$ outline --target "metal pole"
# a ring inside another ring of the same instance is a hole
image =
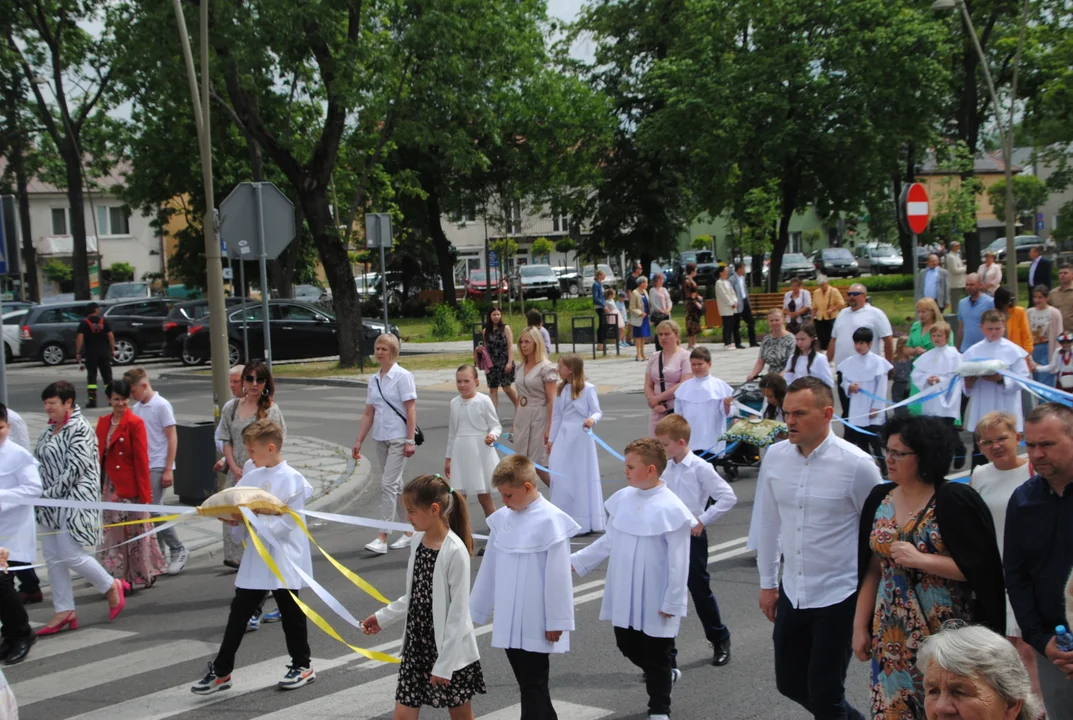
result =
[[[257,228],[259,256],[259,266],[262,301],[262,321],[264,341],[265,359],[270,372],[272,368],[272,356],[270,328],[269,292],[267,278],[267,257],[265,243],[262,189],[263,182],[254,183],[257,213]]]
[[[248,324],[248,309],[245,305],[248,300],[248,294],[246,291],[246,283],[244,269],[246,262],[240,259],[240,272],[242,297],[244,302],[242,315],[243,349],[243,358],[244,364],[249,364]]]
[[[383,242],[384,238],[381,236],[379,244],[381,272],[381,293],[384,327],[385,325],[384,333],[389,332],[388,307],[388,299],[386,287],[386,264],[385,251]]]
[[[8,397],[6,379],[6,340],[4,346],[4,352],[0,354],[0,401],[6,406],[8,403]],[[0,317],[3,317],[3,310],[2,295],[0,295]]]
[[[209,330],[212,375],[214,420],[219,420],[221,399],[230,399],[228,346],[220,248],[213,208],[214,201],[210,128],[208,28],[208,1],[200,4],[200,51],[202,86],[200,99],[190,43],[180,0],[172,0],[184,57],[199,140],[206,210],[203,222],[207,276],[207,290],[210,314]]]
[[[914,293],[914,301],[921,296],[921,272],[918,266],[918,234],[912,233],[912,254],[914,271],[913,275]]]

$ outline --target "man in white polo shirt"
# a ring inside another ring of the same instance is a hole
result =
[[[145,424],[148,446],[150,476],[153,504],[161,504],[165,489],[172,486],[174,478],[174,467],[177,448],[176,422],[171,404],[151,387],[145,369],[134,368],[124,373],[123,379],[130,384],[132,397],[138,402],[130,408]],[[162,552],[169,556],[168,574],[175,575],[181,572],[190,556],[173,528],[168,528],[157,533]]]
[[[893,335],[891,323],[884,312],[867,303],[867,288],[859,283],[852,285],[847,293],[847,307],[840,312],[834,323],[832,330],[832,341],[828,346],[827,354],[831,368],[836,368],[840,362],[855,355],[853,335],[858,328],[867,327],[873,331],[872,352],[885,357],[889,363],[893,360]],[[842,387],[842,376],[839,370],[836,378],[843,419],[848,417],[849,399]]]

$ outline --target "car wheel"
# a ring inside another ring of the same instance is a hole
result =
[[[578,295],[580,294],[579,290],[579,286],[577,282],[571,282],[568,287],[568,292],[573,295]]]
[[[231,367],[238,365],[241,360],[241,352],[239,347],[233,340],[228,342],[229,362]]]
[[[118,365],[130,365],[136,360],[138,352],[137,344],[129,338],[122,337],[116,339],[115,343],[114,362]]]
[[[183,349],[180,355],[180,359],[183,365],[188,366],[194,366],[203,364],[206,360],[200,356],[191,354],[184,349]]]
[[[57,366],[62,364],[66,358],[66,351],[62,345],[57,343],[49,343],[43,347],[40,353],[41,361],[48,366]]]

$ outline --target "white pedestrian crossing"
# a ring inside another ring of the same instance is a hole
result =
[[[613,714],[613,711],[595,707],[580,705],[559,700],[553,699],[553,704],[559,720],[598,720]],[[521,705],[517,704],[488,714],[478,716],[476,720],[521,720]]]
[[[337,692],[260,716],[255,720],[293,720],[298,717],[304,720],[327,720],[331,719],[370,720],[391,712],[395,705],[395,695],[397,676],[393,674]]]
[[[75,632],[61,633],[54,637],[45,637],[35,644],[25,662],[28,663],[81,650],[108,642],[125,639],[136,635],[139,633],[99,628],[86,628]]]
[[[84,664],[68,670],[53,673],[12,684],[12,689],[21,708],[62,694],[72,693],[94,687],[124,680],[145,671],[159,668],[163,662],[169,665],[211,655],[217,650],[218,644],[189,640],[184,640],[163,644],[153,644],[141,650],[117,654],[105,662]]]

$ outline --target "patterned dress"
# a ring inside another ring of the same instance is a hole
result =
[[[955,619],[971,622],[970,607],[971,593],[967,584],[896,566],[891,559],[891,544],[901,540],[913,543],[921,552],[949,556],[935,518],[933,502],[899,529],[896,521],[892,494],[888,494],[877,511],[869,543],[872,551],[881,562],[881,575],[873,623],[871,700],[873,717],[879,720],[909,720],[925,717],[922,676],[915,664],[918,649],[924,638],[939,631],[944,622]]]
[[[489,388],[509,387],[514,383],[515,367],[508,372],[506,366],[511,358],[512,348],[508,346],[505,330],[497,329],[489,333],[485,332],[485,345],[492,362],[492,368],[487,371],[486,376]]]
[[[434,685],[430,684],[431,672],[439,655],[436,647],[433,617],[433,577],[438,550],[434,550],[422,544],[418,547],[414,561],[413,577],[396,696],[396,701],[406,707],[419,708],[425,705],[440,708],[454,708],[469,702],[475,694],[486,694],[486,688],[480,662],[476,661],[454,672],[448,685]]]
[[[685,298],[686,328],[686,336],[694,336],[701,333],[701,321],[702,309],[697,304],[700,300],[699,289],[697,284],[694,279],[687,277],[683,283],[683,294]]]

